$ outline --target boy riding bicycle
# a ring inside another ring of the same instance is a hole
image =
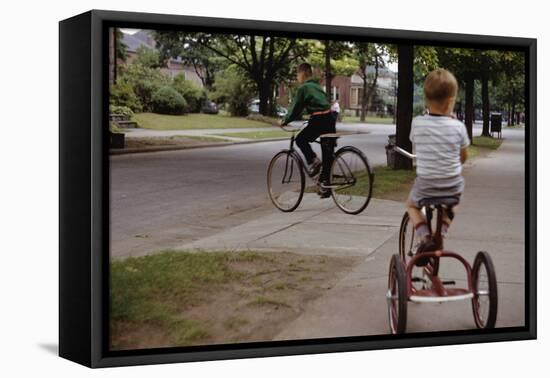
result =
[[[454,118],[452,114],[458,89],[458,85],[456,79],[452,73],[443,69],[437,69],[428,75],[424,83],[425,102],[428,109],[428,114],[415,117],[412,122],[411,127],[410,140],[414,144],[416,152],[416,171],[417,175],[407,201],[407,210],[415,228],[416,237],[421,240],[416,251],[418,253],[436,250],[436,246],[419,203],[422,199],[436,197],[460,197],[464,189],[464,180],[461,174],[462,170],[462,165],[467,159],[467,148],[470,143],[465,125]],[[446,235],[452,219],[451,213],[444,215],[442,227],[442,236]],[[416,265],[426,265],[429,259],[419,259]]]
[[[315,141],[321,134],[331,133],[335,133],[335,125],[336,121],[332,114],[331,105],[327,99],[325,93],[321,87],[312,77],[312,69],[310,64],[306,63],[301,63],[297,69],[297,80],[301,84],[292,100],[288,113],[281,122],[282,127],[293,121],[301,119],[302,114],[305,110],[310,116],[307,126],[300,132],[296,138],[296,143],[302,152],[307,162],[310,175],[315,176],[321,169],[320,182],[325,183],[328,181],[333,146],[329,143],[320,145],[322,149],[323,163],[317,156],[309,144]],[[319,192],[320,196],[325,198],[330,196],[330,190],[320,187]]]

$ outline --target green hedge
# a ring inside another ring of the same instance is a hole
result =
[[[126,116],[126,117],[130,118],[134,115],[134,111],[130,108],[126,106],[109,105],[109,110],[110,114],[114,114]]]
[[[152,97],[152,105],[154,113],[164,114],[168,114],[177,115],[184,114],[187,107],[187,103],[182,95],[173,88],[169,86],[164,86],[154,93]]]
[[[187,107],[186,112],[194,113],[198,113],[201,111],[202,105],[206,102],[207,98],[206,92],[198,87],[192,82],[188,80],[186,80],[184,74],[179,74],[173,79],[172,87],[179,93],[183,96],[187,103]]]
[[[141,103],[136,95],[133,90],[132,86],[128,83],[124,81],[119,81],[110,87],[110,96],[109,100],[111,105],[116,106],[121,106],[129,108],[135,112],[142,112],[142,107]]]

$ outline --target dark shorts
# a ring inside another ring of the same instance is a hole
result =
[[[412,204],[418,208],[420,208],[419,201],[426,198],[441,197],[456,197],[458,200],[464,191],[464,179],[461,175],[442,179],[430,179],[419,177],[415,179],[413,186],[409,194],[408,200],[410,204]]]
[[[335,125],[335,121],[334,117],[331,112],[326,114],[311,116],[306,127],[298,134],[300,138],[302,138],[308,142],[312,142],[317,139],[320,135],[330,133],[336,133]]]

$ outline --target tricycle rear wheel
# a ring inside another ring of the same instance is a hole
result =
[[[389,271],[387,296],[389,321],[390,330],[392,334],[400,334],[406,331],[407,314],[408,296],[407,291],[406,274],[403,262],[398,254],[394,254],[392,257]]]
[[[472,271],[472,281],[474,296],[472,299],[472,305],[475,324],[478,328],[483,329],[494,328],[497,316],[498,298],[496,274],[492,260],[489,254],[484,251],[479,251],[475,258]]]

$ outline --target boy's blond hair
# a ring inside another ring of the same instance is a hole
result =
[[[424,93],[426,102],[430,103],[431,102],[441,103],[451,98],[456,98],[458,90],[458,84],[456,78],[450,71],[443,69],[436,69],[428,74],[424,82]]]

